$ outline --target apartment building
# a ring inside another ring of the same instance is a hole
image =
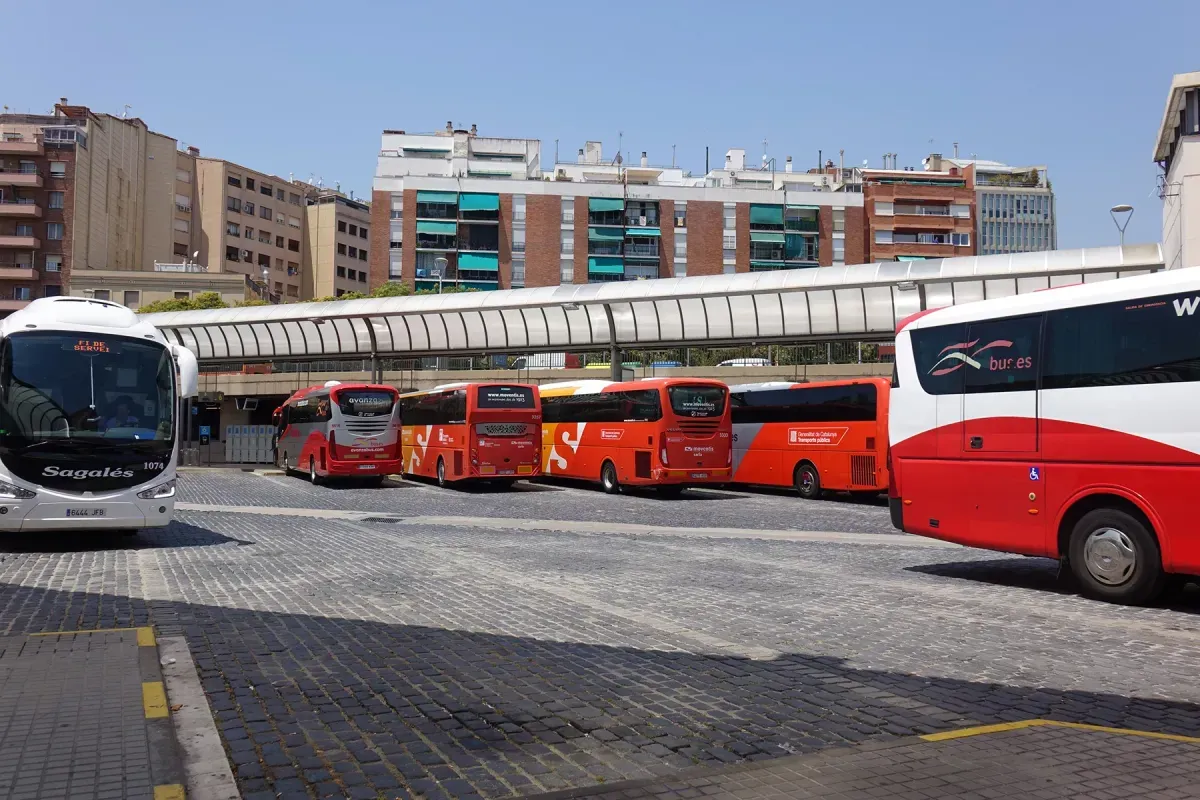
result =
[[[1200,266],[1200,71],[1173,75],[1157,135],[1153,157],[1160,170],[1158,178],[1158,194],[1162,202],[1162,235],[1164,255],[1168,268]]]
[[[206,265],[210,272],[233,272],[245,275],[265,290],[266,297],[274,302],[295,302],[306,299],[301,290],[303,284],[302,265],[306,206],[302,189],[287,180],[223,160],[203,157],[193,147],[185,156],[194,162],[194,190],[199,213],[191,216],[198,223],[203,235],[190,239],[196,243],[199,263]],[[178,180],[175,185],[178,189],[186,181]],[[179,210],[180,218],[187,213]],[[176,211],[183,205],[177,202]]]
[[[370,205],[334,190],[322,190],[303,183],[297,184],[306,194],[306,216],[302,268],[302,295],[308,298],[337,297],[350,292],[368,293],[369,287],[369,251]]]
[[[150,131],[142,120],[93,112],[85,106],[69,105],[63,97],[50,114],[0,114],[0,313],[8,313],[35,298],[63,293],[72,273],[87,269],[143,269],[156,260],[171,260],[170,183],[160,179],[163,172],[173,169],[174,139]]]
[[[969,164],[975,167],[976,203],[976,250],[981,255],[1052,250],[1057,248],[1055,199],[1045,165],[1015,167],[1000,162],[976,159],[944,158],[939,154],[932,154],[923,161],[926,171],[940,172],[954,166],[964,171]]]
[[[91,298],[120,303],[134,310],[159,300],[190,299],[207,292],[217,293],[227,305],[260,298],[260,287],[251,282],[248,276],[237,273],[210,273],[201,265],[191,262],[155,263],[152,270],[87,270],[76,273],[69,290],[70,296]]]
[[[773,270],[859,262],[865,258],[863,198],[829,176],[791,172],[790,160],[779,170],[773,161],[747,169],[744,149],[729,150],[724,168],[697,177],[676,166],[653,166],[644,152],[637,164],[626,164],[620,154],[606,159],[600,142],[588,142],[573,162],[560,162],[542,172],[539,140],[481,137],[474,126],[429,134],[384,131],[378,160],[371,207],[370,285],[398,279],[420,290],[445,285],[490,289]]]
[[[943,170],[900,169],[892,162],[886,169],[861,169],[861,189],[866,211],[866,262],[952,257],[976,254],[975,227],[975,165],[969,163],[965,168],[950,164]]]

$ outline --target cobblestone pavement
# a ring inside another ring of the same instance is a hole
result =
[[[168,531],[121,539],[11,540],[0,547],[0,633],[148,624],[187,638],[245,797],[506,797],[674,774],[698,766],[719,766],[985,723],[1040,718],[1200,735],[1200,602],[1192,591],[1168,607],[1129,609],[1082,600],[1061,587],[1049,562],[872,535],[825,541],[797,534],[794,541],[634,535],[625,523],[886,533],[887,509],[850,502],[805,503],[784,495],[732,493],[725,499],[668,502],[652,497],[608,497],[588,489],[469,494],[416,485],[382,489],[314,489],[300,480],[208,473],[181,476],[181,499],[215,508],[184,513]],[[494,517],[467,527],[377,523],[271,512],[271,507]],[[608,533],[519,529],[514,519],[612,521]],[[262,506],[262,514],[221,512],[215,505]]]

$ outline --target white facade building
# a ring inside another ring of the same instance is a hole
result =
[[[1200,71],[1174,75],[1155,146],[1154,159],[1162,170],[1159,180],[1159,193],[1163,203],[1163,252],[1167,269],[1200,265]]]

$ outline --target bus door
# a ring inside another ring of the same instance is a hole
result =
[[[963,349],[963,403],[962,454],[970,466],[962,474],[973,489],[966,497],[970,532],[983,545],[1037,555],[1044,550],[1044,483],[1038,445],[1038,381],[1042,319],[1041,315],[970,323]]]

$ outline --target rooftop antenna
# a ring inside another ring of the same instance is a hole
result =
[[[618,141],[617,156],[614,163],[621,164],[621,155],[623,143],[623,131],[618,131]]]
[[[762,141],[763,149],[762,162],[762,166],[764,170],[768,160],[767,153],[768,145],[768,141],[766,137]]]
[[[123,108],[122,118],[128,118],[128,113],[131,107],[131,104],[125,104]]]
[[[672,144],[672,162],[671,164],[672,168],[676,168],[676,144]]]

